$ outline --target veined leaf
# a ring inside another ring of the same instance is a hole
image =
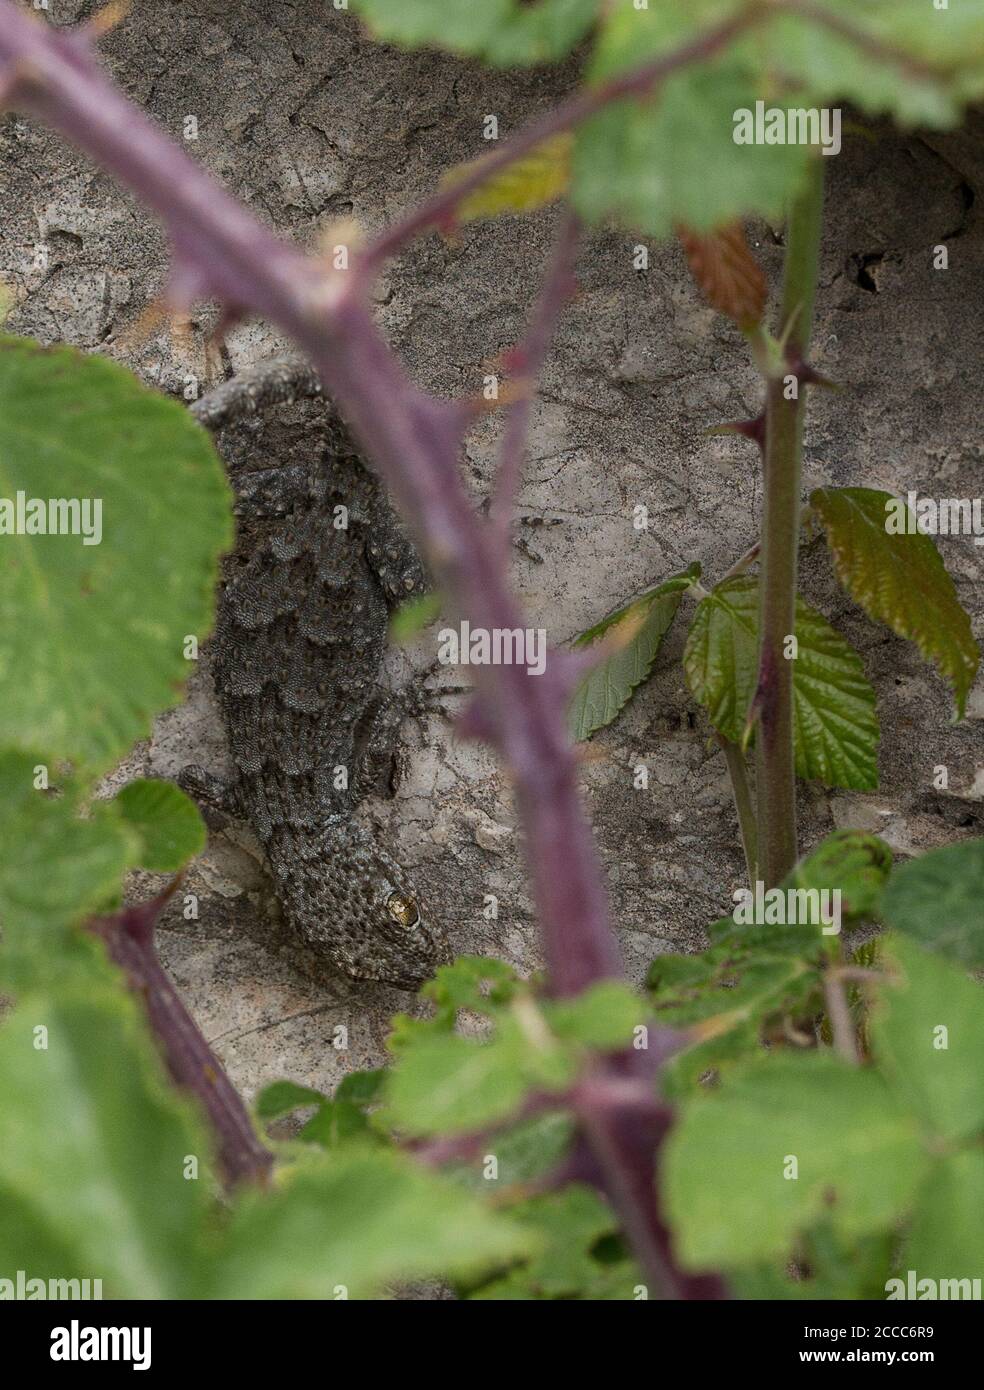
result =
[[[886,624],[897,634],[914,641],[924,656],[935,664],[954,689],[958,716],[962,718],[968,693],[977,672],[981,655],[971,633],[970,619],[957,599],[955,587],[930,536],[922,534],[890,534],[886,529],[891,504],[905,506],[886,492],[860,488],[826,488],[814,491],[809,501],[825,527],[837,577],[847,591],[869,616]]]
[[[875,694],[864,675],[860,657],[817,611],[797,598],[795,634],[799,650],[793,665],[794,730],[797,775],[835,786],[869,790],[877,785],[878,722],[875,712]],[[690,689],[707,710],[712,725],[733,742],[741,742],[757,682],[758,580],[751,576],[738,576],[719,585],[699,604],[685,646],[684,667]]]
[[[576,690],[569,711],[569,725],[574,741],[583,740],[596,730],[611,723],[636,688],[649,674],[663,639],[676,614],[682,594],[699,578],[700,566],[695,564],[686,571],[663,582],[613,612],[574,640],[574,650],[588,646],[604,638],[612,643],[613,650],[586,674]]]
[[[915,1121],[874,1072],[852,1067],[832,1054],[782,1053],[755,1060],[730,1073],[713,1094],[702,1094],[684,1104],[664,1154],[665,1201],[679,1256],[688,1267],[701,1268],[749,1264],[790,1253],[795,1237],[826,1215],[836,1233],[851,1240],[882,1229],[904,1215],[929,1164]]]
[[[64,347],[42,348],[29,340],[0,337],[0,514],[0,546],[0,743],[68,759],[90,776],[110,765],[150,730],[151,717],[176,703],[192,666],[184,651],[188,637],[204,638],[211,627],[218,556],[232,539],[231,508],[223,469],[208,436],[178,403],[146,388],[117,364]],[[48,498],[67,504],[54,519],[62,534],[33,533],[25,511],[24,527],[16,513],[18,496],[50,511]],[[77,525],[78,534],[64,534],[64,525]]]
[[[676,229],[694,279],[712,307],[744,328],[758,323],[763,315],[768,289],[763,271],[751,252],[741,222],[734,222],[703,235],[680,225]]]

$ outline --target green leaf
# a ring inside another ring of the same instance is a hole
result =
[[[751,213],[779,218],[800,183],[810,151],[803,144],[735,144],[736,113],[762,100],[767,108],[817,108],[848,99],[870,114],[888,112],[909,123],[954,124],[962,102],[984,90],[980,0],[939,11],[920,0],[868,0],[862,8],[853,0],[828,0],[817,7],[885,42],[885,56],[805,17],[778,15],[761,21],[723,52],[672,74],[648,99],[636,97],[607,107],[578,130],[574,164],[574,203],[583,216],[598,223],[612,217],[639,233],[664,237],[677,222],[705,232]],[[640,9],[627,2],[603,7],[599,37],[588,71],[594,85],[668,54],[746,8],[741,0],[660,0]],[[938,64],[940,76],[920,74],[923,64]],[[893,57],[893,50],[912,55],[913,63]]]
[[[466,1275],[528,1255],[538,1244],[535,1234],[496,1214],[453,1183],[424,1170],[412,1159],[386,1149],[347,1149],[297,1163],[282,1176],[279,1188],[268,1194],[246,1193],[240,1200],[212,1272],[208,1297],[227,1300],[369,1298],[380,1295],[389,1283],[433,1276]]]
[[[42,762],[26,753],[4,752],[0,754],[0,894],[0,924],[20,940],[26,934],[63,927],[78,921],[102,904],[119,886],[121,875],[134,860],[135,840],[125,826],[106,814],[95,814],[87,820],[79,820],[74,788],[58,796],[35,788],[35,772]]]
[[[638,994],[627,986],[609,980],[597,983],[574,998],[556,1002],[544,1001],[542,1011],[552,1033],[561,1040],[599,1049],[618,1049],[632,1045],[634,1030],[648,1021],[648,1008]]]
[[[174,872],[204,850],[207,836],[205,825],[195,804],[180,788],[169,782],[153,779],[137,779],[123,788],[111,804],[140,839],[140,849],[135,863],[152,872]]]
[[[930,536],[921,534],[890,534],[885,528],[891,522],[890,508],[900,508],[914,527],[915,520],[905,503],[885,492],[860,488],[824,488],[811,493],[810,504],[824,525],[837,577],[848,593],[870,617],[886,624],[895,634],[914,641],[925,658],[933,662],[954,689],[958,718],[964,715],[966,698],[979,667],[980,653],[972,635],[969,617],[957,599],[955,587]]]
[[[565,56],[590,28],[598,10],[598,0],[538,0],[531,5],[519,0],[483,0],[482,5],[466,0],[353,0],[352,9],[365,18],[375,36],[385,41],[410,47],[432,45],[454,52],[481,57],[491,65],[506,67],[556,61]]]
[[[780,1261],[731,1272],[730,1281],[735,1296],[742,1300],[795,1300],[799,1301],[884,1299],[896,1238],[894,1230],[846,1242],[831,1231],[828,1223],[822,1222],[804,1237],[798,1256],[795,1277],[792,1277],[788,1261]]]
[[[0,1145],[0,1271],[23,1269],[34,1277],[101,1278],[105,1298],[161,1299],[193,1296],[198,1266],[198,1233],[211,1190],[204,1139],[191,1122],[186,1108],[164,1084],[131,1000],[106,988],[53,998],[30,995],[0,1029],[0,1091],[4,1104],[3,1141]],[[187,1177],[189,1156],[199,1159],[199,1176]]]
[[[841,894],[842,919],[856,919],[878,914],[884,888],[892,869],[893,861],[891,848],[878,837],[854,830],[839,830],[826,837],[818,846],[795,865],[786,882],[787,886],[795,888],[837,891]]]
[[[939,1282],[948,1279],[984,1279],[984,1249],[981,1238],[981,1224],[984,1211],[984,1152],[978,1147],[946,1155],[934,1168],[919,1195],[919,1201],[898,1272],[904,1280],[910,1268],[918,1279],[930,1278]]]
[[[101,543],[86,545],[82,534],[0,534],[5,559],[0,584],[0,700],[5,744],[71,760],[92,774],[109,766],[149,732],[153,715],[176,704],[191,667],[183,652],[187,636],[205,637],[211,625],[218,554],[232,542],[231,509],[223,471],[210,439],[179,404],[143,387],[130,373],[102,357],[87,357],[67,347],[42,348],[26,339],[0,338],[0,499],[68,499],[101,506]],[[88,535],[96,536],[94,509]]]
[[[591,1189],[574,1183],[557,1192],[533,1198],[510,1209],[510,1218],[535,1231],[543,1244],[542,1251],[525,1264],[471,1292],[469,1297],[476,1300],[633,1299],[644,1281],[637,1266],[621,1254],[614,1259],[604,1259],[605,1242],[612,1241],[619,1247],[618,1224],[610,1208]]]
[[[596,222],[611,217],[632,230],[655,237],[667,236],[676,222],[706,232],[753,210],[778,216],[804,170],[808,151],[800,145],[735,145],[735,111],[755,104],[756,84],[748,62],[733,50],[715,58],[679,71],[662,83],[654,100],[627,100],[610,106],[579,128],[575,150],[573,200],[581,216]],[[642,11],[628,4],[609,8],[589,69],[592,85],[614,77],[675,49],[724,16],[719,2],[709,16],[707,4],[662,0]]]
[[[343,1078],[336,1091],[336,1099],[352,1103],[361,1107],[367,1107],[379,1101],[387,1073],[383,1067],[369,1070],[351,1072]]]
[[[879,1007],[873,1011],[870,1027],[872,1043],[881,1068],[905,1102],[912,1107],[934,1139],[954,1140],[977,1133],[984,1124],[984,1086],[981,1075],[981,1061],[984,1051],[984,993],[962,970],[926,951],[905,937],[894,935],[885,942],[888,964],[893,958],[902,973],[900,981],[885,991]]]
[[[661,1022],[676,1027],[694,1027],[699,1041],[715,1037],[752,1020],[761,1024],[777,1013],[792,1013],[816,986],[814,967],[792,952],[769,954],[743,942],[737,930],[726,945],[716,946],[695,956],[659,956],[654,960],[647,978]]]
[[[882,912],[888,925],[930,949],[970,968],[984,968],[984,840],[977,839],[954,844],[930,852],[897,868],[891,877],[885,890]]]
[[[672,577],[616,610],[574,639],[574,650],[585,647],[603,638],[616,641],[617,648],[587,673],[576,690],[569,711],[569,725],[573,739],[579,741],[612,722],[638,685],[649,675],[662,641],[676,614],[682,594],[699,578],[700,566],[695,564],[682,574]]]
[[[665,1200],[680,1259],[689,1267],[702,1268],[749,1264],[790,1253],[795,1237],[826,1215],[833,1230],[849,1241],[883,1228],[906,1211],[927,1164],[915,1122],[874,1072],[850,1066],[829,1053],[783,1054],[755,1060],[729,1074],[714,1094],[701,1094],[687,1102],[665,1149]],[[798,1177],[787,1176],[796,1159]]]
[[[819,1005],[821,994],[819,967],[832,939],[822,934],[823,922],[814,899],[795,898],[796,922],[740,924],[733,915],[710,925],[711,948],[699,954],[660,955],[652,962],[647,979],[659,1021],[688,1031],[693,1044],[677,1053],[667,1064],[666,1081],[673,1094],[683,1094],[709,1069],[719,1070],[756,1050],[765,1037],[782,1037],[784,1021],[808,1017]],[[780,888],[784,893],[840,892],[841,923],[874,913],[882,887],[891,866],[891,851],[879,838],[858,832],[840,831],[830,836],[796,865]]]
[[[506,1118],[516,1110],[530,1088],[560,1089],[572,1081],[576,1068],[573,1057],[546,1033],[537,1045],[513,1017],[502,1020],[493,1039],[485,1043],[454,1034],[422,1035],[398,1055],[387,1080],[385,1122],[412,1136],[472,1130]]]
[[[793,668],[794,730],[797,775],[833,786],[870,790],[877,785],[878,726],[874,692],[864,675],[861,660],[845,640],[809,605],[797,598],[795,634],[799,650]],[[711,724],[732,742],[741,743],[757,680],[758,582],[753,576],[740,576],[718,585],[698,606],[684,651],[684,669],[691,692],[707,709]]]
[[[259,1121],[268,1122],[278,1119],[298,1109],[321,1105],[328,1099],[324,1094],[314,1089],[286,1080],[282,1080],[266,1085],[256,1098],[253,1108]]]

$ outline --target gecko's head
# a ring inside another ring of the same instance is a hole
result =
[[[360,959],[354,959],[352,973],[414,991],[433,975],[439,966],[450,959],[449,947],[442,931],[425,916],[418,898],[403,873],[383,851],[375,853],[371,872],[364,877],[360,886],[358,912],[360,919]]]
[[[428,919],[405,873],[375,839],[348,822],[342,846],[333,835],[319,841],[315,853],[279,863],[274,852],[273,863],[289,920],[312,948],[354,978],[381,982],[414,991],[451,958],[443,932]]]
[[[438,967],[450,960],[450,951],[443,933],[425,919],[416,894],[404,884],[388,892],[382,905],[381,919],[375,942],[379,961],[375,976],[381,980],[403,988],[416,990],[435,973]]]

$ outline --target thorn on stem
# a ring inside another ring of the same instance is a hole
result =
[[[704,431],[707,436],[731,434],[738,434],[755,442],[764,453],[766,432],[766,416],[764,411],[753,418],[739,421],[727,422]]]

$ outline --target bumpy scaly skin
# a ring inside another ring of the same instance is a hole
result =
[[[442,934],[425,920],[407,875],[352,815],[370,781],[378,731],[385,723],[386,702],[377,685],[391,603],[421,589],[423,570],[374,478],[363,468],[341,425],[332,423],[331,459],[236,474],[239,516],[250,518],[260,538],[247,555],[238,549],[220,599],[214,640],[216,686],[238,775],[237,803],[264,845],[288,922],[336,968],[354,976],[413,989],[448,955]],[[220,387],[192,408],[197,417],[212,430],[280,401],[321,392],[305,367],[286,360],[266,364]]]

